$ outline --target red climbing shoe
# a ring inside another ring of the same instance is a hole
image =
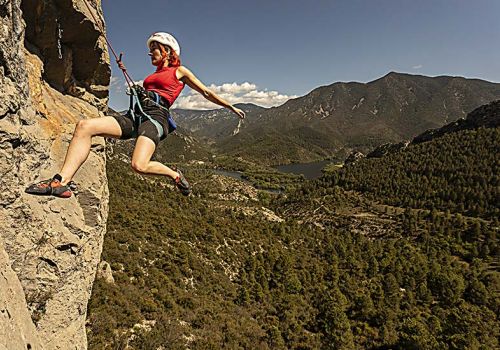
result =
[[[176,169],[177,173],[179,174],[175,180],[174,178],[174,183],[183,195],[188,196],[191,192],[191,187],[189,183],[184,176],[182,172],[178,169]]]
[[[62,180],[61,175],[57,174],[51,179],[47,179],[31,185],[27,188],[25,190],[26,193],[36,195],[51,195],[62,198],[67,198],[71,197],[74,192],[76,195],[76,184],[72,181],[65,185],[62,185],[61,180]]]

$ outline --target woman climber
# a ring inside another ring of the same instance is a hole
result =
[[[168,111],[186,84],[204,96],[208,100],[231,110],[243,120],[246,114],[211,91],[188,69],[180,64],[180,47],[176,39],[170,34],[163,32],[157,32],[150,36],[147,42],[152,65],[157,67],[155,72],[144,79],[143,88],[134,86],[138,92],[140,104],[139,109],[133,108],[128,114],[115,117],[108,116],[92,119],[80,120],[77,124],[61,170],[51,178],[31,185],[26,189],[27,193],[39,195],[52,195],[69,199],[76,187],[72,179],[74,175],[87,158],[91,147],[91,137],[99,136],[126,139],[137,138],[131,161],[132,169],[141,174],[170,176],[182,194],[187,195],[191,194],[191,186],[179,169],[172,169],[161,163],[151,160],[157,146],[176,126]],[[125,73],[126,69],[121,60],[117,60],[119,66]]]

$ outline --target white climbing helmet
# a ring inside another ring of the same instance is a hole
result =
[[[168,45],[169,46],[176,52],[179,57],[180,55],[180,47],[177,41],[171,34],[164,32],[156,32],[151,35],[147,41],[147,45],[149,49],[152,41],[155,41],[164,45]]]

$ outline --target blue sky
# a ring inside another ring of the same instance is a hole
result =
[[[313,0],[309,1],[283,0],[226,1],[214,0],[207,1],[189,0],[176,1],[144,0],[101,0],[109,39],[116,51],[123,51],[125,64],[134,79],[141,80],[153,71],[145,43],[149,35],[157,30],[171,32],[180,43],[182,64],[189,68],[197,77],[230,102],[251,102],[268,106],[281,104],[291,97],[304,95],[317,87],[340,81],[369,82],[393,71],[431,76],[444,75],[462,76],[500,82],[500,0]],[[124,79],[112,61],[113,80],[110,92],[110,107],[119,110],[125,109],[129,99],[124,93]],[[201,97],[186,87],[174,107],[193,108],[219,108],[215,104],[205,103]]]

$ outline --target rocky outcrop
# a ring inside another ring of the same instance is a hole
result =
[[[344,164],[346,165],[355,163],[361,159],[365,158],[365,155],[362,153],[358,151],[354,151],[345,159]]]
[[[102,114],[107,103],[107,85],[109,81],[109,58],[97,28],[82,0],[48,0],[42,1],[0,0],[0,174],[0,318],[0,349],[86,349],[85,321],[87,305],[100,256],[107,217],[108,191],[105,170],[104,139],[95,138],[90,157],[74,178],[80,189],[79,195],[66,200],[49,197],[36,197],[25,194],[24,189],[29,183],[53,175],[61,165],[76,122],[80,119],[97,117]],[[52,55],[59,52],[54,37],[53,12],[57,14],[64,28],[63,54],[73,59],[64,58],[59,62]],[[99,20],[103,21],[99,2],[90,1]]]
[[[114,284],[115,282],[113,275],[113,272],[109,263],[105,261],[101,261],[98,266],[98,268],[96,278],[100,278],[107,282],[107,283]]]
[[[432,129],[425,132],[414,138],[411,143],[414,144],[430,141],[435,138],[442,136],[448,133],[464,130],[476,129],[481,127],[488,128],[494,128],[500,126],[500,100],[498,100],[477,108],[468,114],[467,117],[448,124],[438,129]]]
[[[410,143],[409,141],[402,141],[404,142],[394,143],[396,144],[390,143],[384,144],[380,146],[379,146],[372,151],[366,155],[366,158],[380,158],[386,155],[387,154],[394,153],[401,150],[405,149]]]
[[[497,100],[477,108],[468,114],[466,118],[460,119],[437,129],[432,129],[428,130],[409,141],[405,141],[398,143],[389,143],[379,146],[369,153],[367,154],[366,158],[380,158],[386,155],[398,152],[405,149],[407,146],[420,143],[427,142],[450,133],[481,128],[494,128],[500,126],[500,100]],[[353,162],[346,159],[345,163]]]

